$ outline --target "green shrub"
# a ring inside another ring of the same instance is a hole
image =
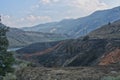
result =
[[[3,78],[3,80],[16,80],[17,78],[15,77],[17,76],[11,73],[7,73]]]
[[[108,76],[101,79],[102,80],[120,80],[120,76],[116,77],[110,76]]]
[[[10,73],[14,71],[12,67],[12,66],[14,62],[14,58],[12,53],[7,51],[8,45],[9,45],[6,35],[7,30],[8,32],[8,28],[4,25],[1,23],[0,24],[0,76],[5,76],[6,73]]]

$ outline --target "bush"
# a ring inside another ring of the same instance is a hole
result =
[[[84,36],[83,39],[83,41],[85,41],[89,40],[89,36]]]
[[[110,76],[108,76],[101,79],[102,80],[120,80],[120,76],[116,77]]]
[[[15,75],[11,73],[7,73],[5,76],[4,78],[3,76],[3,80],[16,80],[17,79],[16,75]]]

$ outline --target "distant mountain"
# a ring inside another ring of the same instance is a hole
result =
[[[39,64],[43,66],[50,67],[58,67],[63,66],[61,67],[70,66],[84,66],[103,65],[107,65],[115,63],[118,63],[120,60],[120,20],[110,23],[94,31],[87,35],[91,36],[87,38],[86,39],[86,35],[83,39],[76,39],[61,41],[57,43],[55,44],[57,45],[52,45],[50,44],[52,43],[47,43],[47,44],[52,46],[50,47],[48,47],[43,45],[46,43],[37,43],[37,45],[33,44],[21,49],[16,52],[19,54],[20,54],[19,58],[24,59],[29,61],[33,61],[35,63]],[[37,47],[38,45],[40,46],[44,46],[42,49]],[[38,49],[36,50],[35,51],[35,46]],[[30,50],[31,48],[32,50],[31,52]],[[21,54],[25,54],[23,55],[21,56]],[[103,38],[105,39],[100,39]],[[52,44],[54,43],[53,41]],[[96,39],[93,39],[94,38]],[[29,50],[29,53],[28,51]]]
[[[89,36],[92,38],[102,38],[100,39],[104,38],[108,38],[106,39],[111,38],[120,38],[120,20],[117,20],[119,21],[115,21],[114,23],[108,23],[108,24],[101,27],[89,33]]]
[[[120,6],[118,7],[116,7],[112,9],[97,11],[92,14],[88,16],[76,19],[69,19],[63,20],[59,22],[54,22],[50,23],[42,24],[36,26],[23,28],[22,29],[26,31],[34,31],[45,32],[52,33],[65,34],[70,35],[72,37],[78,37],[82,35],[86,35],[85,34],[98,28],[101,26],[110,22],[116,21],[116,20],[120,19]]]
[[[33,31],[25,31],[15,28],[10,28],[9,33],[8,31],[7,35],[10,45],[9,47],[11,48],[14,47],[21,47],[26,46],[33,43],[42,42],[47,42],[56,41],[63,40],[67,38],[67,35],[63,35],[50,33],[35,32]]]

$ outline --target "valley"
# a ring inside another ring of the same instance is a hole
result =
[[[96,66],[103,63],[100,60],[105,61],[101,59],[103,58],[101,57],[106,56],[112,53],[118,55],[120,55],[119,49],[120,49],[120,30],[120,22],[119,20],[114,22],[109,25],[108,24],[92,32],[86,36],[82,38],[77,39],[65,40],[57,42],[45,43],[38,43],[30,45],[17,51],[18,54],[23,54],[22,56],[18,56],[22,59],[29,60],[27,61],[32,61],[45,67],[65,67],[70,66],[68,67],[76,66],[74,67],[83,66]],[[109,63],[110,64],[114,63],[114,58],[110,58]],[[116,57],[115,63],[119,61],[120,59]],[[115,50],[115,51],[116,52],[117,49],[118,53],[111,52]],[[100,36],[103,36],[103,38],[99,37]],[[98,35],[97,35],[99,32],[99,36]],[[105,30],[107,31],[102,31]],[[107,63],[106,59],[105,60]],[[116,35],[117,33],[117,37]],[[93,36],[94,34],[94,38]],[[101,31],[103,32],[100,32]],[[111,37],[108,37],[109,36]],[[53,44],[55,45],[52,45]]]
[[[47,43],[47,45],[45,46],[46,43],[38,43],[30,45],[24,48],[20,49],[16,51],[18,55],[17,57],[20,59],[32,62],[36,67],[28,67],[24,69],[21,70],[23,71],[18,71],[17,77],[18,75],[19,79],[27,80],[31,79],[34,80],[34,79],[37,80],[37,79],[42,80],[108,80],[113,79],[113,80],[118,78],[118,80],[119,80],[120,71],[119,67],[120,55],[120,20],[118,20],[112,23],[108,24],[107,24],[91,32],[85,36],[84,37],[80,37],[77,39],[73,39],[65,40],[57,42]],[[39,47],[43,46],[42,47],[42,48]],[[49,45],[50,47],[47,46]]]
[[[27,45],[39,42],[49,42],[58,41],[62,40],[69,39],[69,36],[65,35],[58,34],[48,33],[37,32],[29,31],[24,31],[20,29],[14,28],[10,28],[9,32],[7,33],[7,37],[9,41],[9,45],[10,43],[9,48],[17,48],[27,46]]]
[[[110,8],[112,9],[96,10],[91,14],[84,17],[77,18],[73,19],[72,18],[64,19],[60,21],[44,23],[39,24],[35,26],[34,25],[33,27],[31,22],[31,27],[13,28],[12,26],[10,27],[3,24],[1,16],[0,17],[0,80],[120,80],[120,6],[116,6],[118,7]],[[37,17],[30,15],[32,16],[27,17],[28,20],[37,22],[40,19],[44,20],[44,17],[38,16]],[[57,0],[48,0],[47,3],[48,6],[52,6],[54,5],[50,5],[50,1],[57,2]],[[24,21],[25,18],[20,19]],[[7,18],[11,18],[8,15]],[[3,20],[5,20],[5,17],[3,17]],[[39,7],[40,5],[36,6]]]

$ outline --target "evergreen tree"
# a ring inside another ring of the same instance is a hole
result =
[[[8,27],[7,27],[1,23],[0,24],[0,75],[4,76],[7,72],[12,72],[13,71],[12,67],[11,67],[14,61],[14,60],[13,56],[11,52],[7,52],[7,49],[9,44],[6,36],[6,32],[8,31]]]

